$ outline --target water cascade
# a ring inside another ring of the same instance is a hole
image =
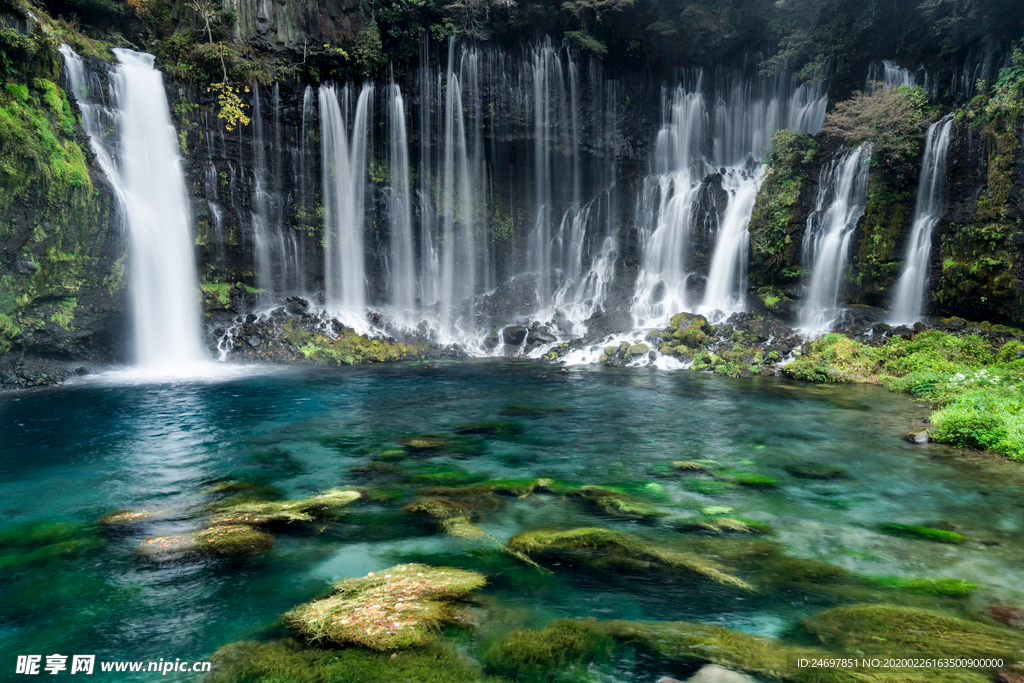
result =
[[[154,56],[122,49],[113,50],[119,63],[109,74],[111,106],[108,110],[102,101],[102,91],[97,80],[87,78],[82,60],[66,45],[61,50],[65,58],[70,86],[82,110],[83,122],[100,165],[115,190],[130,240],[129,276],[134,318],[135,351],[138,364],[145,370],[178,372],[203,361],[196,267],[192,243],[191,216],[175,130],[172,125],[161,72],[153,67]],[[106,130],[114,130],[108,139]]]
[[[701,312],[722,313],[744,309],[749,237],[747,227],[764,170],[761,163],[774,131],[785,127],[814,135],[823,127],[827,101],[824,84],[799,84],[790,73],[754,78],[733,70],[717,69],[710,84],[701,70],[688,74],[682,84],[662,91],[664,125],[657,137],[652,176],[647,179],[638,201],[637,216],[643,248],[643,264],[634,295],[633,313],[643,325],[653,324],[674,312],[694,308],[691,295],[698,290],[702,273],[707,273]],[[724,206],[716,198],[725,196]]]
[[[328,309],[343,316],[348,324],[363,328],[366,297],[363,232],[365,217],[364,205],[366,192],[368,139],[371,126],[373,84],[363,84],[353,107],[353,88],[322,85],[319,92],[321,131],[321,153],[325,246],[325,289]],[[351,140],[348,134],[348,120],[353,119]]]
[[[391,185],[388,210],[390,234],[389,265],[390,279],[390,303],[400,318],[410,321],[415,305],[416,288],[415,259],[413,248],[413,231],[411,210],[412,198],[409,176],[409,157],[405,121],[405,108],[401,90],[397,84],[392,83],[388,89],[389,156]]]
[[[864,144],[853,150],[843,149],[821,170],[816,206],[808,219],[803,241],[804,270],[810,269],[811,277],[799,317],[799,326],[808,333],[817,333],[829,330],[840,314],[839,301],[840,287],[847,260],[850,240],[857,223],[865,212],[871,146]]]
[[[954,118],[951,114],[929,126],[927,133],[918,190],[914,218],[906,253],[904,269],[896,285],[891,315],[891,324],[913,324],[921,319],[925,288],[928,280],[928,267],[931,248],[931,236],[933,228],[945,211],[946,205],[945,191],[947,155]]]

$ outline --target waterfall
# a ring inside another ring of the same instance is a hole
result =
[[[685,75],[684,84],[663,90],[663,126],[657,137],[653,165],[654,174],[648,177],[636,205],[644,259],[634,295],[633,312],[646,326],[694,305],[690,299],[706,262],[708,269],[702,304],[697,309],[707,314],[731,312],[744,309],[749,238],[748,225],[764,170],[761,163],[774,131],[787,127],[813,135],[823,127],[827,100],[824,83],[798,84],[794,75],[783,73],[770,77],[752,77],[737,70],[717,69],[709,86],[701,70]],[[704,236],[697,232],[698,223],[707,219],[709,210],[713,217],[706,229],[713,244],[711,257],[702,252]],[[707,205],[719,184],[728,201],[724,206]]]
[[[411,322],[410,315],[415,307],[415,259],[413,249],[413,232],[411,210],[411,192],[409,178],[409,160],[405,121],[404,102],[399,85],[392,83],[388,89],[389,153],[391,183],[388,208],[390,235],[390,302],[399,317]]]
[[[952,115],[947,116],[932,124],[927,131],[914,217],[906,253],[904,269],[896,285],[890,320],[892,324],[911,324],[921,319],[925,288],[928,280],[928,267],[931,248],[931,232],[946,209],[945,189],[947,153],[954,119]]]
[[[883,88],[889,88],[903,86],[914,86],[916,82],[916,75],[908,69],[900,67],[892,60],[875,61],[870,65],[864,91],[869,94],[874,91],[873,83],[881,83]]]
[[[857,224],[865,211],[871,148],[866,142],[854,150],[842,149],[821,171],[815,209],[808,218],[803,241],[804,269],[810,268],[811,276],[805,300],[800,309],[799,326],[810,334],[827,331],[840,315],[839,297],[842,278],[848,255],[850,239]]]
[[[100,165],[115,190],[130,240],[129,278],[134,320],[135,351],[138,365],[147,370],[178,372],[203,360],[196,268],[192,242],[191,216],[176,135],[171,120],[161,72],[153,67],[154,56],[115,48],[118,64],[110,73],[111,111],[104,108],[98,82],[87,80],[82,60],[68,46],[62,46],[70,85],[82,111],[83,122]],[[105,133],[111,123],[117,138],[109,141]]]
[[[319,92],[325,256],[325,288],[328,308],[344,316],[346,322],[359,329],[365,328],[366,285],[364,271],[363,227],[365,220],[364,204],[366,191],[368,138],[371,126],[373,84],[367,83],[361,87],[353,112],[351,107],[352,89],[346,86],[339,91],[334,85],[321,85]],[[352,135],[349,140],[347,123],[351,113],[353,118]]]

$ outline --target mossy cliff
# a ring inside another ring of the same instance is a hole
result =
[[[14,384],[33,384],[38,378],[15,363],[14,356],[108,360],[121,355],[125,336],[122,319],[126,246],[117,231],[114,196],[92,158],[87,139],[64,91],[60,86],[59,27],[41,22],[31,26],[2,26],[0,36],[0,211],[0,354],[10,354],[0,367]]]

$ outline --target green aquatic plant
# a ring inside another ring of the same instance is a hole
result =
[[[556,677],[572,678],[574,671],[577,676],[582,675],[584,667],[591,662],[610,659],[616,643],[603,629],[600,623],[592,620],[581,620],[561,619],[553,622],[542,630],[516,630],[488,644],[481,657],[488,671],[519,681],[549,681]]]
[[[347,578],[334,582],[331,595],[296,607],[282,616],[282,620],[303,638],[314,643],[326,642],[341,645],[357,645],[377,650],[403,649],[424,644],[429,639],[431,632],[454,619],[453,602],[487,583],[483,574],[446,567],[435,567],[419,564],[407,564],[392,567],[357,578]]]
[[[611,488],[589,485],[584,485],[573,491],[570,495],[582,497],[592,504],[600,508],[609,515],[639,519],[648,519],[665,515],[664,511],[653,505]]]
[[[809,463],[805,464],[788,465],[783,467],[786,472],[795,477],[800,478],[820,480],[828,480],[849,478],[849,474],[847,470],[837,467]]]
[[[95,532],[95,528],[87,525],[45,521],[35,521],[16,524],[0,530],[0,573],[25,570],[53,563],[59,563],[97,548],[102,544]]]
[[[340,649],[322,649],[306,645],[293,639],[271,642],[236,642],[221,648],[212,657],[212,671],[205,680],[209,683],[416,683],[501,683],[496,679],[485,677],[479,665],[458,653],[453,647],[437,642],[430,642],[394,654],[361,647],[348,647]]]
[[[723,481],[708,479],[688,479],[681,482],[681,486],[685,489],[699,494],[712,496],[725,494],[734,490],[737,485],[732,482]]]
[[[876,585],[900,589],[915,593],[944,596],[958,596],[967,595],[981,587],[979,585],[965,580],[944,578],[910,578],[890,576],[878,576],[876,577],[866,577],[867,582]]]
[[[923,656],[940,656],[954,652],[959,656],[984,658],[991,657],[1006,657],[1009,653],[1024,649],[1024,635],[1014,631],[934,612],[887,605],[862,605],[832,608],[805,620],[805,625],[826,646],[839,648],[845,652],[868,651],[878,648],[883,643],[887,652],[893,654],[913,653]]]
[[[600,528],[578,528],[564,531],[544,530],[523,533],[513,536],[507,544],[511,549],[542,560],[549,558],[569,557],[594,566],[608,566],[641,569],[656,567],[681,571],[722,584],[746,590],[754,590],[749,583],[726,572],[714,562],[694,554],[681,552],[655,545],[631,534]]]
[[[676,531],[687,533],[736,534],[758,534],[765,535],[775,533],[769,525],[765,523],[740,517],[730,517],[709,515],[699,517],[685,518],[669,520],[667,524]]]
[[[879,530],[889,535],[953,544],[959,544],[966,540],[964,536],[956,532],[928,527],[886,522],[878,525]]]

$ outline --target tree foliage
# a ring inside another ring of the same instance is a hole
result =
[[[931,120],[927,93],[920,87],[901,86],[893,88],[884,88],[875,83],[874,93],[857,92],[849,99],[839,103],[827,117],[824,129],[826,133],[837,136],[854,145],[870,140],[873,145],[872,164],[881,168],[894,180],[901,180],[913,174],[915,161],[920,152],[924,132]]]

